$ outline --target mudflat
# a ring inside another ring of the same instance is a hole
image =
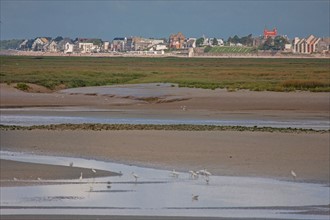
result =
[[[216,175],[259,176],[291,180],[290,170],[294,170],[298,175],[297,180],[304,181],[329,183],[329,132],[319,133],[296,133],[232,131],[157,131],[153,130],[145,131],[141,130],[121,131],[89,131],[77,130],[53,131],[43,130],[21,131],[9,131],[1,130],[1,150],[21,151],[64,156],[81,157],[115,161],[124,163],[185,171],[206,168]],[[220,117],[224,119],[238,118],[243,119],[274,119],[278,120],[315,118],[323,120],[329,120],[329,93],[293,92],[288,93],[280,92],[256,92],[246,91],[228,92],[220,89],[210,90],[172,87],[167,89],[168,93],[155,97],[139,98],[133,95],[124,96],[119,93],[109,94],[92,93],[86,88],[79,90],[50,92],[35,89],[31,92],[25,92],[15,89],[12,85],[0,84],[1,112],[4,108],[39,107],[66,107],[71,106],[119,111],[124,116],[131,116],[137,114],[142,114],[146,117],[167,118],[176,118],[185,117],[192,118],[215,119]],[[4,165],[5,169],[1,169],[1,180],[14,177],[7,175],[9,171],[15,177],[20,175],[14,172],[31,172],[22,168],[15,171]],[[155,84],[148,90],[150,94],[156,94],[161,87]],[[76,171],[71,171],[71,178],[76,178]],[[134,85],[120,87],[132,89]],[[186,106],[184,112],[181,106]]]
[[[30,163],[22,162],[7,160],[0,159],[0,165],[1,179],[0,186],[13,186],[41,184],[47,184],[47,181],[54,180],[70,180],[75,181],[79,180],[81,174],[83,178],[103,177],[108,176],[120,175],[117,173],[103,170],[95,169],[96,173],[94,173],[91,169],[76,167],[74,165],[62,166],[49,165],[34,163]]]
[[[303,181],[329,183],[329,133],[298,133],[218,131],[117,131],[72,131],[68,130],[62,131],[33,130],[31,131],[1,131],[1,150],[31,152],[40,154],[91,158],[95,159],[167,169],[176,169],[182,171],[197,170],[206,168],[214,174],[219,175],[266,177],[288,180],[293,180],[289,171],[293,170],[298,174],[297,181]],[[7,169],[1,169],[1,176],[2,180],[6,175]]]

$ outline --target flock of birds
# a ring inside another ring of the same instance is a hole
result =
[[[189,178],[194,179],[199,179],[200,175],[205,180],[206,184],[209,184],[210,180],[210,176],[213,174],[206,169],[202,169],[202,170],[195,171],[191,170],[188,171],[189,175]],[[174,169],[170,172],[170,176],[174,178],[179,178],[180,173]],[[134,179],[135,182],[137,182],[140,177],[134,172],[132,172],[131,175]],[[294,181],[296,181],[297,175],[294,170],[291,170],[291,175]],[[192,194],[192,201],[196,201],[199,199],[199,195],[196,195]],[[95,169],[91,168],[91,170],[93,174],[93,183],[95,180],[95,175],[97,172]],[[79,181],[81,182],[83,179],[83,172],[80,173]],[[70,162],[69,166],[72,167],[73,167],[73,162]],[[38,182],[43,180],[39,177],[37,177]],[[110,187],[111,182],[108,182],[108,186],[106,187],[110,188],[111,186]],[[18,181],[18,180],[15,176],[13,179],[14,181]],[[91,192],[93,190],[92,185],[90,188]],[[121,171],[120,174],[122,175]]]

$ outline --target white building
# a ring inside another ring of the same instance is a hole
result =
[[[49,45],[48,47],[48,51],[51,52],[58,52],[58,43],[57,42],[53,40]]]
[[[80,51],[81,49],[81,53],[91,53],[95,48],[93,43],[79,43],[79,46],[78,44]]]
[[[65,54],[72,53],[73,53],[74,48],[74,44],[72,44],[68,42],[67,42],[64,47],[64,52]]]
[[[108,51],[110,48],[110,42],[109,41],[105,41],[104,43],[103,41],[103,47],[104,51]]]
[[[169,48],[164,44],[159,44],[155,45],[155,50],[158,51],[162,50],[166,50]]]

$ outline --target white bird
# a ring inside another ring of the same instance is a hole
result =
[[[297,175],[296,174],[293,170],[291,170],[291,174],[294,180],[296,180]]]
[[[132,171],[132,175],[135,179],[135,182],[137,182],[137,179],[140,177],[138,175],[133,172]]]
[[[80,181],[82,181],[83,177],[83,173],[81,171],[81,174],[79,178]]]
[[[177,171],[176,172],[174,168],[171,173],[172,176],[176,178],[178,178],[179,174]]]
[[[14,177],[13,179],[14,181],[18,181],[18,179]]]
[[[184,111],[186,111],[187,107],[185,106],[181,106],[181,109]]]
[[[211,176],[212,174],[208,171],[206,169],[198,171],[199,173],[200,174],[206,176]]]
[[[43,180],[39,177],[36,179],[39,181]]]
[[[192,193],[192,201],[197,201],[199,197],[199,195],[193,195]]]
[[[92,168],[93,169],[91,169],[93,173],[96,173],[96,170]]]
[[[205,169],[204,170],[204,175],[207,176],[211,176],[212,174],[208,171]]]
[[[189,172],[190,176],[192,179],[196,179],[198,176],[199,175],[195,172],[191,170]]]

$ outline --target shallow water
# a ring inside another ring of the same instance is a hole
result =
[[[243,119],[225,119],[221,118],[217,119],[207,119],[201,118],[199,119],[186,117],[181,115],[175,118],[169,118],[157,116],[147,115],[139,112],[129,111],[124,112],[119,109],[110,110],[100,109],[94,109],[62,107],[63,108],[39,108],[1,109],[0,120],[2,125],[18,125],[22,126],[43,125],[69,123],[73,124],[90,123],[115,124],[151,124],[170,125],[181,124],[204,125],[238,126],[244,126],[251,127],[256,126],[261,127],[290,128],[299,128],[321,130],[328,130],[330,127],[330,121],[316,118],[312,119],[296,120],[292,119],[282,120],[273,120],[267,119],[263,120],[253,119],[249,120]]]
[[[86,87],[74,88],[61,90],[60,93],[69,94],[91,94],[104,95],[120,97],[146,98],[156,97],[160,98],[170,96],[174,96],[176,91],[177,87],[172,87],[172,84],[168,83],[149,83],[145,84],[132,84],[122,85],[106,86]]]
[[[3,159],[59,165],[69,165],[72,161],[74,166],[107,170],[124,173],[119,177],[109,177],[78,180],[80,172],[75,180],[57,180],[58,184],[52,185],[43,185],[16,187],[1,187],[1,214],[79,214],[102,215],[151,215],[174,216],[204,216],[227,217],[274,218],[299,219],[328,219],[328,215],[317,214],[309,215],[298,213],[308,211],[326,211],[330,209],[321,205],[329,205],[329,188],[320,184],[289,182],[263,178],[232,177],[222,176],[211,176],[209,184],[206,183],[205,178],[194,179],[190,178],[188,173],[180,172],[178,178],[172,177],[170,171],[126,165],[115,163],[76,158],[43,156],[30,154],[1,151],[0,156]],[[140,176],[137,181],[132,177],[132,171]],[[193,200],[191,195],[199,195],[199,200]]]

